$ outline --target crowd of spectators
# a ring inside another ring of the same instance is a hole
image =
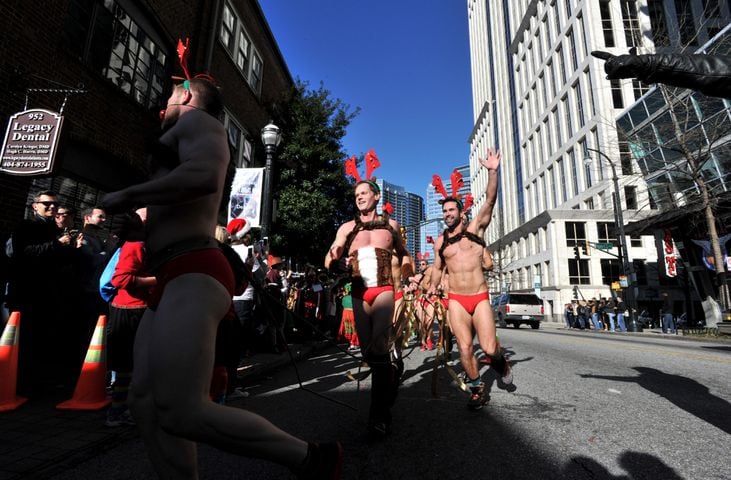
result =
[[[57,194],[52,191],[42,191],[31,197],[29,218],[22,220],[4,240],[2,256],[6,274],[3,279],[3,299],[4,316],[11,311],[21,311],[19,335],[18,393],[23,396],[34,397],[60,387],[73,386],[77,380],[90,339],[99,315],[108,313],[108,307],[98,294],[98,278],[117,242],[103,226],[106,220],[105,212],[95,205],[83,210],[78,218],[75,210],[60,203]]]

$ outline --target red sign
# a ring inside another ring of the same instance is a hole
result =
[[[669,229],[665,229],[663,241],[663,247],[665,264],[666,274],[669,277],[677,277],[677,265],[676,267],[677,256],[675,246]]]
[[[16,113],[10,117],[2,149],[0,153],[0,171],[8,174],[29,176],[49,173],[52,169],[63,119],[63,117],[57,113],[41,109],[34,109]]]

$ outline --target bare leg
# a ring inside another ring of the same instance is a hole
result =
[[[474,354],[473,339],[473,323],[472,316],[456,301],[450,299],[449,306],[450,324],[458,345],[461,363],[469,379],[474,379],[479,377],[479,371],[477,361]]]
[[[484,301],[477,305],[473,318],[473,322],[481,348],[485,354],[492,357],[500,354],[497,339],[496,326],[492,309],[488,301]]]
[[[208,395],[213,365],[215,340],[217,325],[228,309],[230,296],[223,286],[208,275],[190,273],[176,278],[167,285],[153,322],[149,322],[141,333],[148,336],[145,354],[140,353],[137,357],[146,362],[142,367],[148,376],[135,379],[133,388],[136,410],[145,411],[145,417],[139,417],[141,422],[154,421],[145,436],[146,442],[151,443],[152,458],[160,475],[166,478],[170,476],[195,478],[195,463],[185,459],[195,451],[195,445],[179,438],[203,442],[232,453],[267,459],[295,469],[301,465],[307,454],[307,443],[282,431],[263,418],[253,413],[216,404],[209,400]]]
[[[197,478],[197,452],[195,443],[188,440],[170,435],[161,429],[152,394],[152,381],[150,369],[150,346],[153,327],[156,315],[154,311],[148,309],[143,316],[135,338],[134,353],[134,368],[129,397],[130,409],[139,428],[155,470],[160,478]]]

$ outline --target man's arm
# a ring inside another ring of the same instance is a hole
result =
[[[181,117],[169,134],[173,134],[171,139],[179,153],[181,164],[164,176],[106,195],[102,202],[106,210],[117,211],[138,205],[170,205],[215,193],[220,187],[220,182],[230,156],[225,133],[219,121],[203,114],[193,114],[192,112]]]
[[[434,263],[431,267],[431,277],[429,290],[427,292],[428,295],[432,295],[436,294],[437,289],[441,282],[444,266],[441,257],[438,253],[440,250],[444,240],[444,236],[440,235],[437,239],[434,245],[435,257]]]
[[[497,150],[490,148],[486,159],[480,159],[480,164],[487,168],[489,176],[486,191],[486,201],[479,211],[472,223],[476,227],[477,233],[482,234],[491,221],[494,207],[496,202],[498,186],[498,175],[497,170],[501,161],[501,153]]]
[[[326,269],[331,270],[331,264],[334,269],[333,262],[338,262],[343,255],[343,251],[347,237],[347,223],[340,226],[336,234],[336,238],[327,253],[324,260],[324,265]]]

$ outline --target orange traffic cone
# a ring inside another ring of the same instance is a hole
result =
[[[7,324],[0,339],[0,412],[14,410],[28,399],[16,396],[17,371],[18,361],[18,351],[20,316],[20,312],[12,312]]]
[[[111,400],[106,396],[106,365],[104,347],[107,316],[100,315],[92,337],[72,399],[58,404],[56,408],[66,410],[98,410],[110,404]]]

